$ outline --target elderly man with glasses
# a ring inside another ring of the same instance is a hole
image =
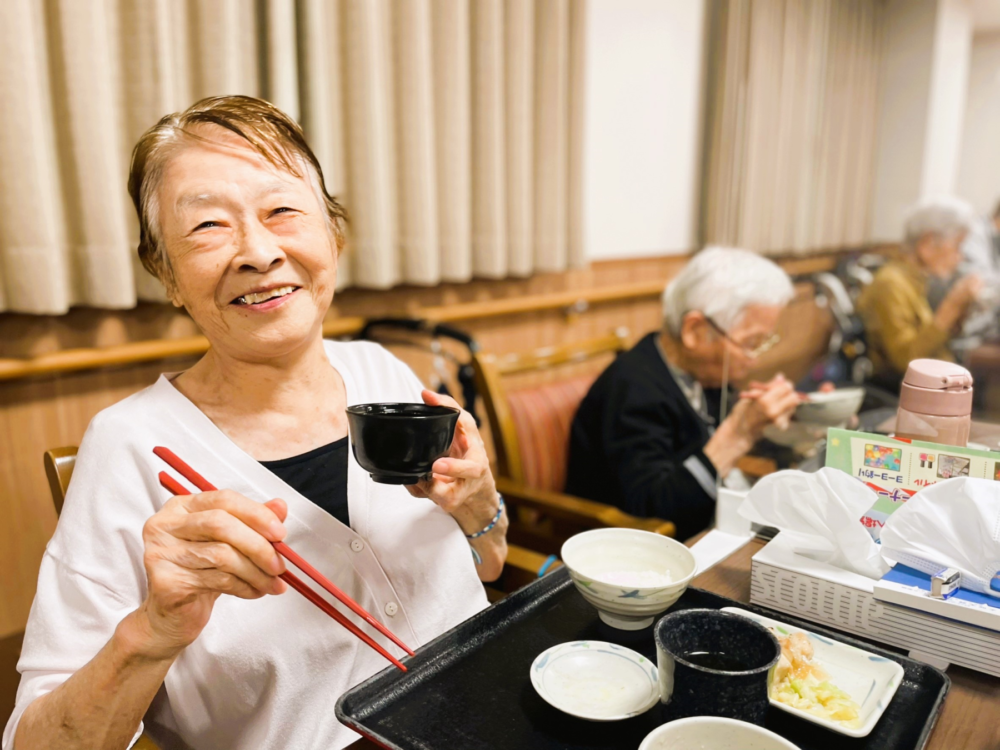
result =
[[[776,264],[746,250],[710,247],[697,254],[666,288],[663,297],[663,329],[646,335],[633,349],[619,357],[597,380],[579,408],[572,427],[566,492],[615,505],[637,516],[657,516],[673,521],[682,540],[706,528],[713,519],[717,484],[738,484],[740,478],[735,463],[751,449],[769,423],[784,428],[801,399],[791,383],[780,374],[767,383],[745,383],[756,359],[780,341],[775,331],[779,315],[794,293],[790,279]],[[746,384],[746,389],[730,402],[727,416],[728,383]]]

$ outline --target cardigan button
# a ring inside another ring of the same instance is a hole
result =
[[[395,616],[398,611],[398,605],[394,602],[390,602],[385,605],[384,610],[386,614],[391,617]]]
[[[360,553],[364,548],[364,543],[360,539],[354,538],[356,539],[352,540],[350,545],[352,550],[356,553]]]

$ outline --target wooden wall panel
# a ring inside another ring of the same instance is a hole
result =
[[[6,520],[0,527],[0,638],[23,628],[33,596],[39,560],[57,521],[42,466],[42,451],[52,447],[78,444],[93,414],[153,382],[161,371],[184,370],[193,360],[172,360],[135,366],[0,383],[0,516]],[[376,316],[402,313],[416,308],[661,279],[665,282],[684,262],[679,257],[594,264],[590,269],[536,276],[531,279],[441,286],[427,289],[407,288],[383,292],[345,292],[338,295],[332,315]],[[198,332],[184,313],[163,306],[143,305],[130,312],[76,310],[60,318],[36,318],[20,315],[0,315],[0,357],[25,357],[70,347],[104,346],[159,337],[183,337]],[[600,305],[580,314],[567,315],[561,311],[468,321],[459,326],[474,334],[484,349],[500,353],[523,350],[602,335],[621,326],[627,327],[633,340],[660,326],[659,300],[649,297],[631,302]],[[781,366],[797,377],[805,370],[801,363],[823,349],[829,322],[806,295],[784,317],[785,342],[770,353],[764,367]],[[393,349],[424,378],[430,373],[430,359],[409,349]]]

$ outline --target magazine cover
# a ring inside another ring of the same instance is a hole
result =
[[[877,502],[861,520],[875,538],[879,538],[881,528],[888,516],[918,490],[942,480],[962,476],[1000,480],[1000,453],[905,439],[898,439],[882,435],[832,428],[828,431],[826,466],[840,469],[866,483],[878,496]]]

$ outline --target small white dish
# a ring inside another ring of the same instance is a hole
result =
[[[814,652],[813,661],[828,673],[832,683],[850,695],[860,706],[859,714],[860,726],[856,728],[847,727],[838,722],[822,718],[772,699],[770,705],[835,732],[852,737],[865,737],[870,733],[891,701],[903,678],[904,670],[897,662],[855,647],[739,608],[729,607],[722,610],[745,616],[783,635],[799,632],[805,633],[811,640]]]
[[[684,748],[696,748],[700,750],[800,750],[797,746],[777,734],[756,725],[729,718],[699,716],[672,721],[661,726],[649,734],[640,745],[639,750],[680,750]]]
[[[557,645],[541,653],[534,661],[530,670],[531,682],[538,694],[552,706],[570,715],[593,721],[617,721],[637,716],[651,709],[660,699],[657,667],[654,662],[627,648],[599,641],[575,641]]]
[[[656,616],[670,607],[679,599],[697,572],[697,562],[689,548],[674,539],[647,531],[619,528],[590,530],[573,536],[563,544],[560,556],[578,590],[588,602],[597,608],[600,618],[607,624],[618,629],[639,630],[652,625]],[[669,575],[669,583],[649,586],[641,585],[645,578],[665,573]],[[621,584],[622,576],[632,576],[640,584]]]

